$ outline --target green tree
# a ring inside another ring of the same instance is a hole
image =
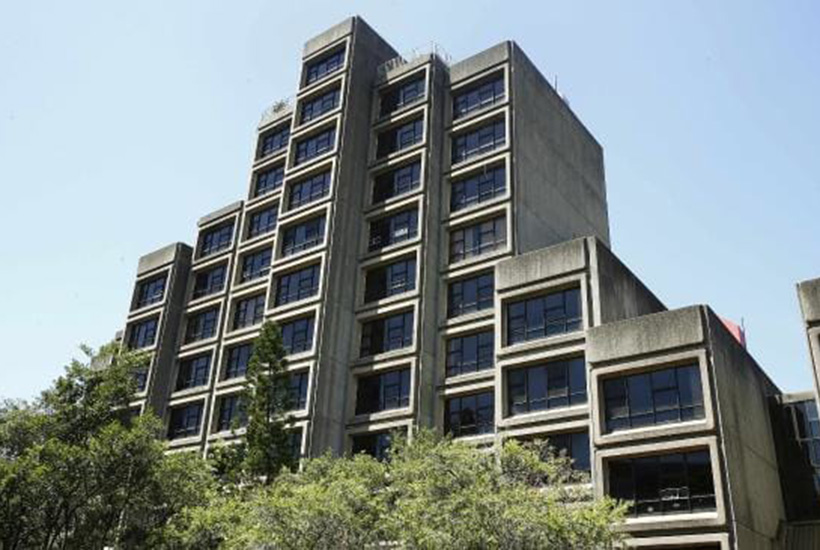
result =
[[[290,449],[287,416],[292,407],[284,348],[279,328],[275,323],[268,321],[262,325],[260,334],[254,341],[253,352],[248,365],[246,376],[248,383],[244,391],[242,402],[248,421],[245,437],[246,452],[243,467],[249,476],[254,479],[260,479],[267,484],[271,483],[283,468],[294,469],[295,459]]]
[[[33,403],[13,402],[0,407],[0,546],[5,550],[24,548],[97,549],[105,546],[144,547],[145,541],[156,538],[169,518],[190,502],[197,502],[211,478],[202,461],[183,455],[166,457],[160,437],[160,421],[151,414],[134,417],[127,408],[135,390],[134,374],[146,366],[147,356],[121,350],[117,344],[109,344],[94,354],[86,348],[87,362],[74,360],[59,379]]]
[[[256,486],[242,497],[225,497],[194,514],[183,526],[184,535],[176,540],[204,541],[218,526],[219,548],[240,549],[258,548],[297,549],[352,549],[375,547],[385,543],[408,549],[608,549],[619,542],[617,527],[624,517],[624,507],[607,498],[594,500],[586,480],[571,469],[570,460],[556,455],[543,444],[508,443],[493,453],[421,431],[410,441],[396,436],[387,461],[380,462],[368,456],[340,457],[325,456],[304,461],[302,471],[282,473],[269,486]]]

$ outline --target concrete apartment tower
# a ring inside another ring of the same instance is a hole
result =
[[[626,526],[632,546],[643,548],[817,548],[813,521],[820,516],[820,428],[813,393],[783,395],[721,319],[707,305],[668,310],[611,252],[602,148],[518,46],[507,41],[454,64],[437,49],[402,57],[360,18],[354,16],[305,43],[296,100],[274,104],[260,123],[246,198],[200,218],[195,248],[178,242],[141,258],[124,337],[124,345],[153,353],[134,408],[149,407],[166,421],[170,448],[205,453],[214,442],[230,438],[252,343],[265,319],[279,323],[288,352],[289,383],[294,397],[293,451],[305,457],[326,451],[384,453],[391,435],[429,426],[479,446],[495,446],[507,438],[545,438],[574,457],[575,467],[589,471],[595,492],[635,501]],[[799,287],[815,361],[820,355],[820,284]],[[806,453],[818,441],[817,461]]]

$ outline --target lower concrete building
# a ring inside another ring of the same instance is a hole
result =
[[[593,492],[633,502],[625,528],[631,546],[642,548],[741,549],[820,549],[820,425],[816,395],[820,382],[820,280],[799,284],[799,294],[814,367],[814,391],[784,395],[747,351],[742,331],[702,304],[670,311],[610,250],[602,147],[514,41],[504,42],[456,63],[439,48],[402,56],[360,18],[354,16],[305,43],[297,97],[267,110],[258,128],[246,198],[200,218],[194,248],[179,242],[142,257],[123,337],[123,345],[151,353],[151,367],[141,375],[134,408],[153,411],[165,420],[170,449],[206,453],[215,442],[243,436],[230,428],[240,413],[239,395],[255,338],[264,320],[274,320],[282,329],[294,406],[290,416],[293,452],[301,456],[365,452],[381,457],[393,434],[427,426],[474,446],[494,447],[509,438],[546,439],[573,458],[575,468],[588,472]]]

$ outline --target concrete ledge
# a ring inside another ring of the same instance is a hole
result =
[[[200,227],[218,219],[241,209],[244,201],[237,201],[228,205],[218,209],[202,217],[198,221],[198,226]]]
[[[704,343],[705,332],[702,321],[701,306],[692,306],[686,308],[638,317],[589,329],[587,333],[587,360],[591,363],[605,362],[623,358],[643,355],[688,346]]]
[[[820,321],[820,279],[815,279],[802,282],[797,285],[798,289],[798,295],[803,315],[804,320],[808,323],[816,321]]]
[[[527,253],[503,260],[497,264],[495,287],[498,291],[540,281],[573,272],[585,269],[587,265],[585,250],[585,239],[581,238]]]
[[[303,48],[303,59],[352,33],[357,20],[361,23],[364,23],[357,17],[350,17],[335,25],[329,29],[310,39],[306,42]]]
[[[509,41],[504,41],[481,52],[451,65],[450,70],[450,76],[451,84],[456,84],[460,81],[480,73],[485,70],[509,60],[511,56],[510,53],[513,42]]]
[[[191,250],[189,246],[180,242],[171,244],[140,257],[138,264],[137,276],[159,268],[173,262],[179,253],[186,249]]]

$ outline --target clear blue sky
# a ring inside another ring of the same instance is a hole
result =
[[[294,94],[303,41],[357,12],[401,52],[435,40],[458,60],[507,38],[516,40],[552,82],[557,74],[560,90],[604,147],[614,251],[672,308],[707,302],[722,316],[745,321],[751,351],[784,391],[811,388],[807,347],[801,328],[794,284],[820,275],[820,32],[820,3],[813,1],[633,2],[379,2],[148,1],[136,2],[3,2],[0,8],[0,206],[0,397],[30,397],[49,384],[82,343],[102,344],[123,324],[138,256],[173,241],[193,241],[197,217],[244,196],[259,113],[273,100]]]

